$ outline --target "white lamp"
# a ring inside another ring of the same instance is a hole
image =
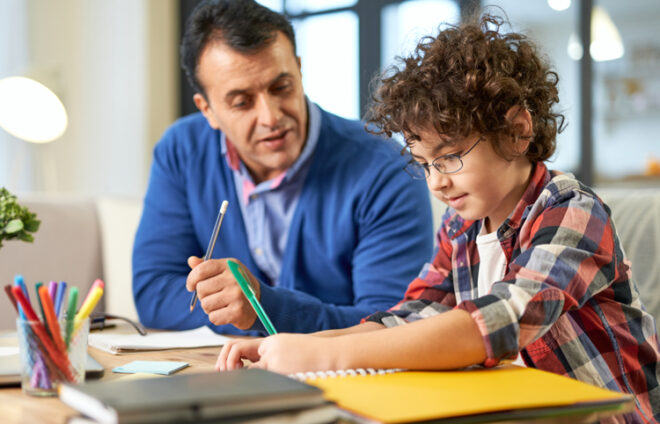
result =
[[[621,36],[616,26],[605,9],[599,6],[592,7],[591,22],[591,42],[589,50],[590,54],[594,61],[606,61],[618,59],[622,57],[625,51]],[[583,52],[583,47],[577,35],[574,32],[569,38],[567,50],[569,57],[574,60],[581,60]]]
[[[68,122],[67,114],[64,106],[55,93],[44,85],[31,78],[14,76],[0,79],[0,127],[13,136],[29,143],[40,144],[48,143],[55,140],[61,136],[67,128]],[[56,161],[49,157],[44,157],[44,153],[41,148],[33,147],[31,155],[38,165],[30,169],[35,177],[36,184],[27,190],[45,190],[47,184],[52,187],[57,187]],[[26,149],[19,148],[11,162],[10,187],[16,190],[23,177],[21,173],[24,167],[26,159]]]
[[[30,78],[16,76],[0,79],[0,126],[13,136],[26,141],[36,143],[47,143],[59,138],[67,128],[68,120],[64,106],[57,96],[46,86]]]

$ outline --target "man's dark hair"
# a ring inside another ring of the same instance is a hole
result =
[[[181,65],[185,72],[188,80],[195,92],[205,95],[204,89],[197,78],[197,69],[202,51],[209,42],[221,41],[236,51],[243,53],[253,53],[258,51],[275,41],[278,32],[282,32],[291,42],[294,55],[296,54],[295,36],[292,26],[286,17],[263,6],[252,0],[206,0],[197,5],[187,20],[181,47]]]

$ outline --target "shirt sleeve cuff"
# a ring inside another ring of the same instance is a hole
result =
[[[368,322],[375,322],[383,325],[387,327],[393,327],[407,323],[404,319],[390,312],[377,312],[363,319],[361,323]]]
[[[493,296],[484,296],[475,301],[464,301],[457,305],[455,309],[462,309],[469,313],[477,326],[482,338],[486,352],[486,359],[481,365],[488,368],[496,366],[504,359],[515,357],[518,352],[518,347],[517,332],[511,327],[518,323],[507,323],[509,317],[504,317],[500,314],[507,312],[499,311],[498,297]]]

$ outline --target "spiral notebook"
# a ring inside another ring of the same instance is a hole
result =
[[[432,420],[445,420],[472,422],[492,421],[496,419],[527,419],[576,414],[613,414],[626,412],[632,409],[632,396],[603,389],[569,378],[532,368],[505,365],[492,369],[474,368],[456,371],[445,371],[353,370],[318,373],[303,373],[290,376],[322,389],[327,399],[334,402],[341,408],[361,417],[387,423],[399,423]]]

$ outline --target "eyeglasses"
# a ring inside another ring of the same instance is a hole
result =
[[[460,171],[463,167],[463,163],[462,159],[475,148],[478,143],[484,139],[481,136],[467,151],[462,154],[451,154],[440,156],[434,159],[431,164],[423,164],[414,160],[408,162],[404,169],[412,178],[421,180],[426,179],[430,176],[430,168],[432,167],[442,174],[452,174]]]

